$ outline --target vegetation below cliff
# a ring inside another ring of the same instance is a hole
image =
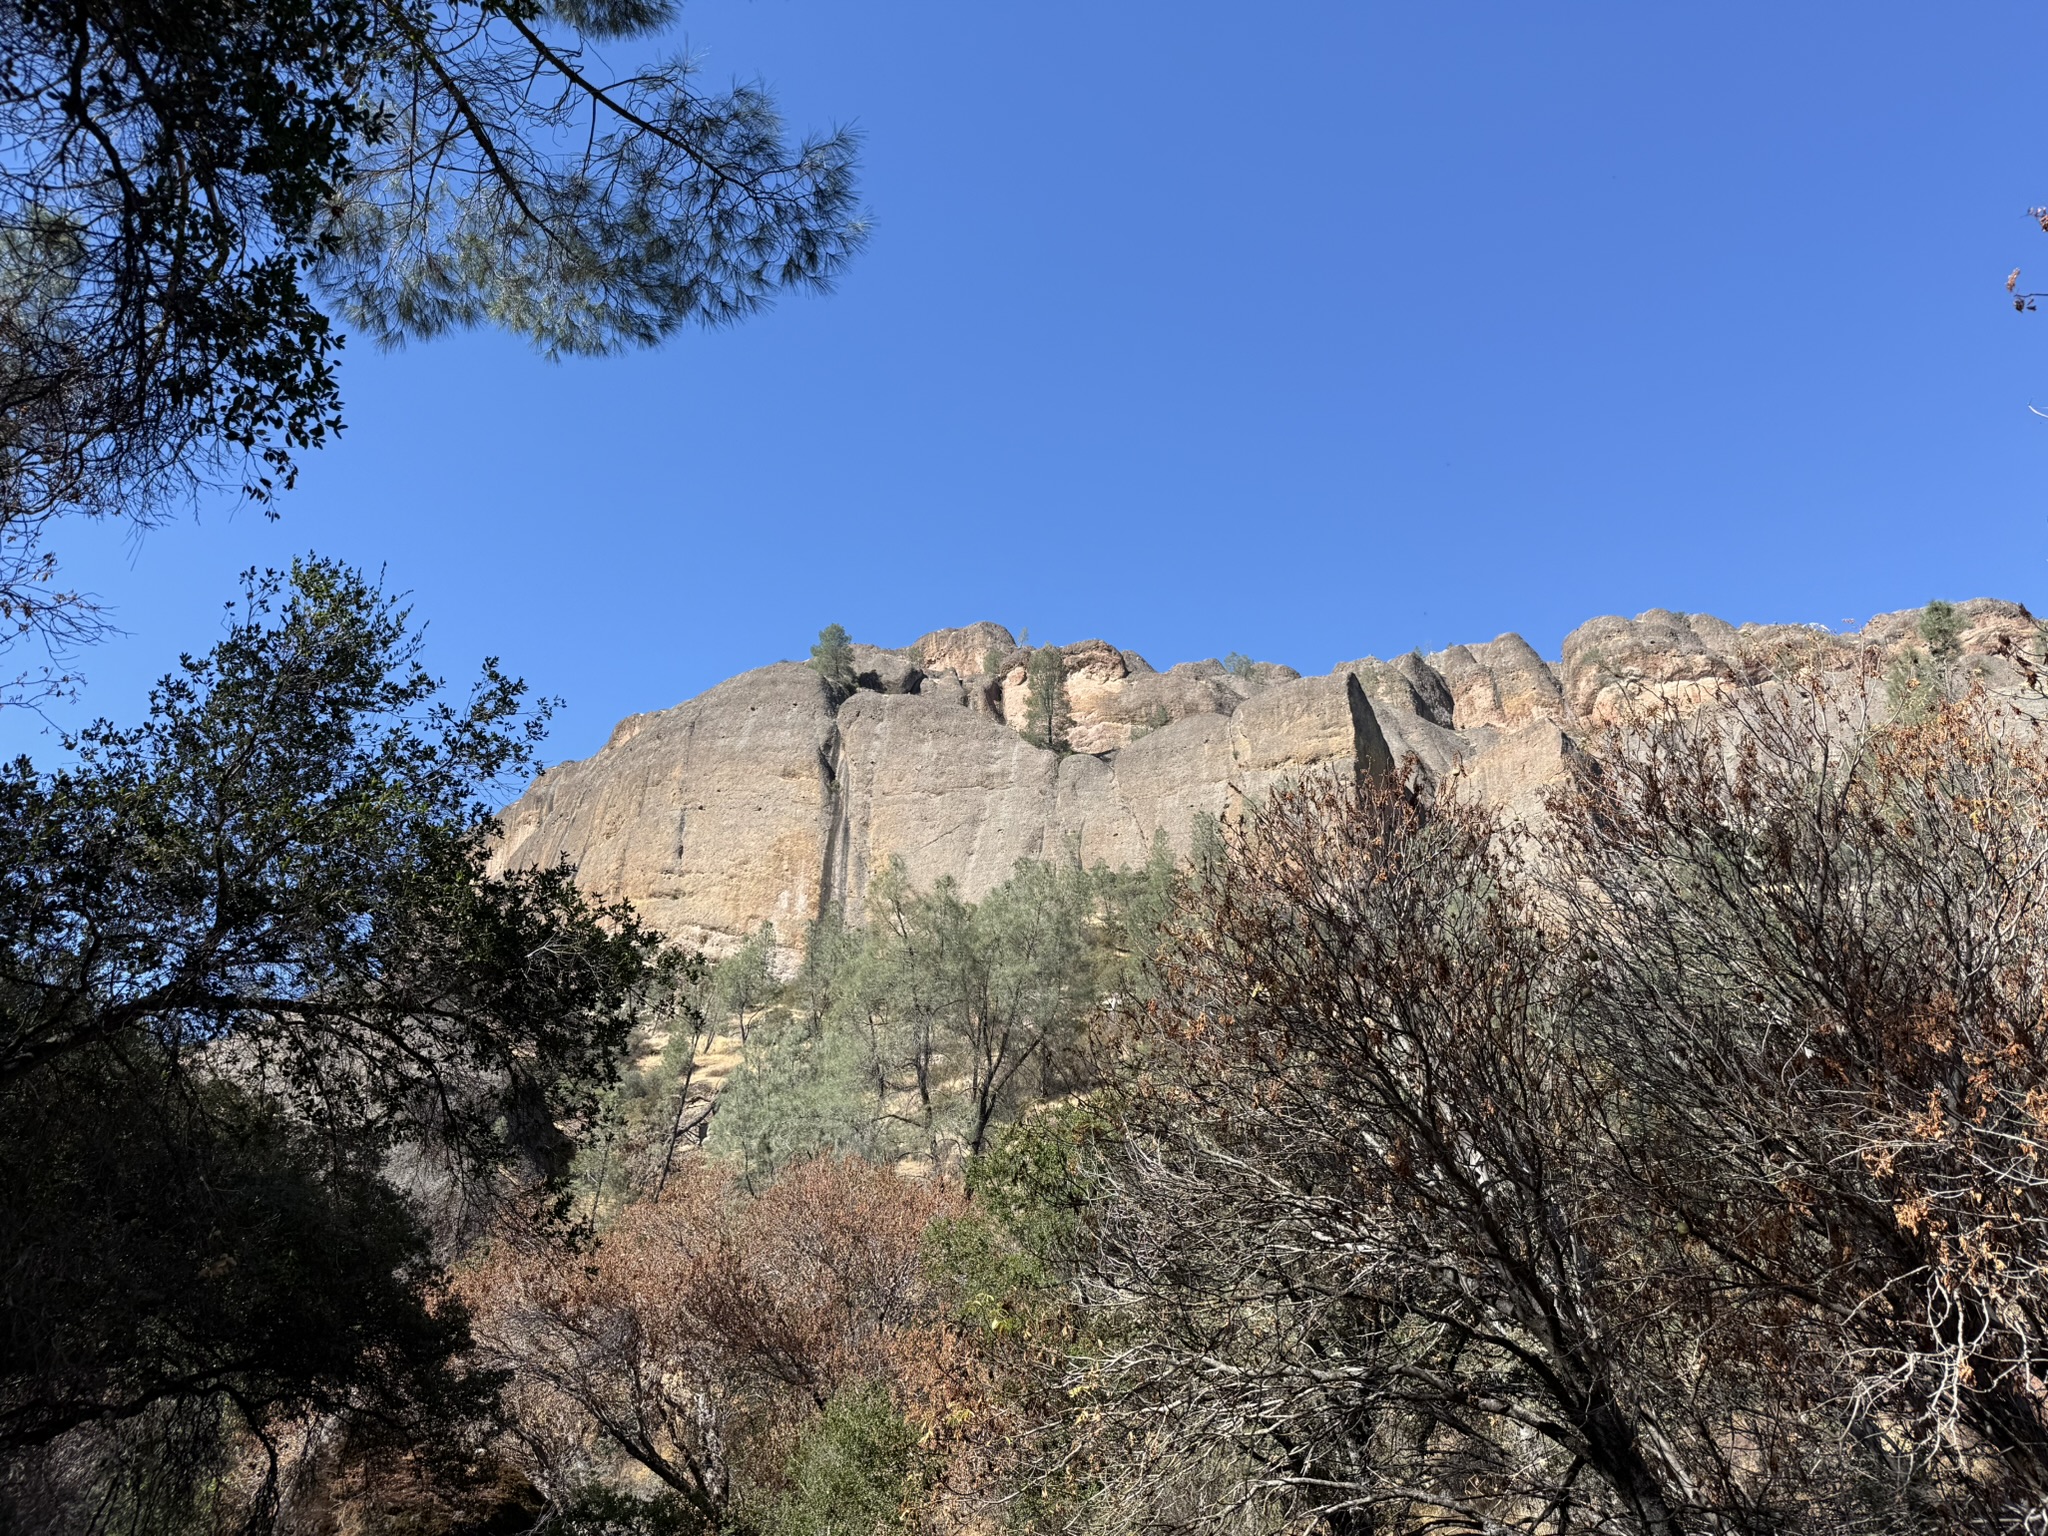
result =
[[[679,951],[555,871],[492,872],[486,795],[535,737],[516,686],[490,673],[463,703],[418,670],[406,618],[351,572],[311,565],[258,587],[227,641],[165,682],[145,726],[89,732],[66,770],[7,778],[4,988],[0,1505],[11,1528],[130,1532],[848,1532],[2003,1531],[2039,1518],[2048,1484],[2044,1004],[2048,1004],[2048,754],[2036,637],[1973,665],[1958,611],[1936,604],[1887,650],[1782,634],[1744,655],[1749,687],[1622,698],[1527,818],[1412,759],[1301,772],[1122,872],[1068,853],[1022,863],[979,897],[884,866],[856,924],[829,907],[796,936],[758,929],[715,965]]]

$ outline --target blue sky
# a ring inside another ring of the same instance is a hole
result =
[[[85,658],[87,713],[128,717],[174,653],[209,642],[238,569],[312,549],[382,568],[431,622],[436,663],[458,675],[488,652],[566,703],[550,756],[587,754],[624,713],[669,705],[742,668],[801,654],[827,621],[881,644],[985,617],[1061,642],[1099,635],[1164,663],[1237,650],[1307,670],[1519,630],[1547,655],[1584,618],[1654,606],[1833,625],[1941,596],[2003,595],[2048,610],[2048,419],[2048,315],[2015,316],[2000,285],[2016,263],[2048,287],[2048,238],[2023,212],[2048,198],[2047,14],[2032,6],[1263,3],[941,4],[934,0],[697,0],[681,29],[711,78],[764,77],[795,126],[858,125],[875,237],[835,294],[631,357],[554,366],[491,334],[347,358],[348,435],[314,462],[276,524],[224,501],[134,544],[114,530],[71,529],[58,547],[127,633]],[[0,717],[5,746],[52,751],[34,720]]]

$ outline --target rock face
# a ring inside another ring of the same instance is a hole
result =
[[[1310,769],[1447,776],[1515,816],[1532,816],[1575,749],[1573,738],[1644,698],[1698,708],[1763,680],[1773,645],[1897,652],[1924,643],[1922,609],[1881,616],[1851,637],[1791,626],[1732,626],[1710,616],[1651,611],[1634,618],[1597,618],[1568,636],[1554,665],[1516,636],[1383,662],[1369,657],[1313,678],[1267,663],[1184,662],[1163,672],[1100,639],[1062,647],[1072,719],[1071,753],[1057,756],[1025,739],[1028,655],[1005,628],[989,623],[936,632],[899,651],[855,645],[856,691],[839,700],[808,665],[783,662],[740,675],[672,709],[627,718],[595,757],[550,769],[503,813],[498,868],[569,862],[593,893],[632,900],[652,925],[717,954],[768,921],[787,944],[829,903],[860,921],[871,878],[898,857],[919,885],[951,876],[972,899],[1006,878],[1016,861],[1075,849],[1090,863],[1136,864],[1160,836],[1185,853],[1199,817],[1230,816],[1242,802]],[[1962,664],[1997,687],[2018,682],[2004,647],[2034,630],[2019,606],[1980,599],[1957,606],[1949,626]]]
[[[651,924],[684,942],[720,949],[766,920],[799,932],[830,883],[824,864],[840,808],[832,768],[840,743],[832,702],[817,674],[806,664],[783,663],[740,675],[671,710],[628,717],[597,756],[547,770],[500,819],[505,832],[496,860],[504,867],[532,866],[568,860],[587,890],[632,900]]]

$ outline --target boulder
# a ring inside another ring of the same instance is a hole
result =
[[[1653,609],[1629,619],[1612,616],[1595,619],[1568,634],[1563,644],[1562,685],[1569,714],[1577,720],[1605,724],[1629,709],[1661,704],[1689,710],[1722,699],[1743,679],[1736,632],[1722,621]]]
[[[892,650],[856,643],[851,646],[857,688],[877,692],[899,694],[918,692],[924,673],[909,650]]]
[[[1450,792],[1469,796],[1525,827],[1538,827],[1546,816],[1545,799],[1551,789],[1564,777],[1577,750],[1570,738],[1551,720],[1535,720],[1500,732],[1488,749],[1461,760],[1448,780]]]
[[[908,649],[926,674],[950,673],[963,679],[973,679],[984,676],[986,658],[992,650],[1006,657],[1017,648],[1015,637],[1003,626],[986,620],[965,627],[933,631],[920,638]]]
[[[1142,660],[1096,639],[1062,648],[1071,721],[1067,742],[1073,751],[1093,755],[1115,751],[1168,724],[1193,715],[1228,715],[1252,690],[1252,684],[1225,671],[1219,662],[1211,671],[1194,671],[1183,665],[1161,675]],[[997,713],[1019,732],[1027,726],[1031,690],[1026,655],[1020,652],[999,682]]]
[[[1247,796],[1265,795],[1276,783],[1320,768],[1390,777],[1395,759],[1357,675],[1348,672],[1338,676],[1299,679],[1263,689],[1246,700],[1232,715],[1230,736],[1237,786]]]

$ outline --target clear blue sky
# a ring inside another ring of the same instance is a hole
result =
[[[881,644],[985,617],[1061,642],[1099,635],[1164,663],[1236,650],[1313,669],[1519,630],[1547,654],[1584,618],[1656,606],[1831,625],[1940,596],[2004,595],[2048,610],[2048,419],[2048,315],[2013,315],[2000,284],[2016,263],[2048,287],[2048,238],[2023,213],[2048,197],[2048,13],[2037,6],[1265,3],[697,0],[684,21],[711,79],[761,75],[796,125],[857,124],[875,237],[837,293],[637,357],[554,366],[487,335],[346,360],[350,427],[272,524],[225,503],[141,542],[75,529],[59,545],[129,633],[88,657],[85,711],[127,718],[175,651],[208,643],[238,568],[312,549],[384,568],[431,622],[437,664],[461,674],[486,652],[568,702],[550,756],[593,751],[621,714],[669,705],[740,669],[801,654],[826,621]],[[52,749],[20,718],[0,722],[8,746]]]

